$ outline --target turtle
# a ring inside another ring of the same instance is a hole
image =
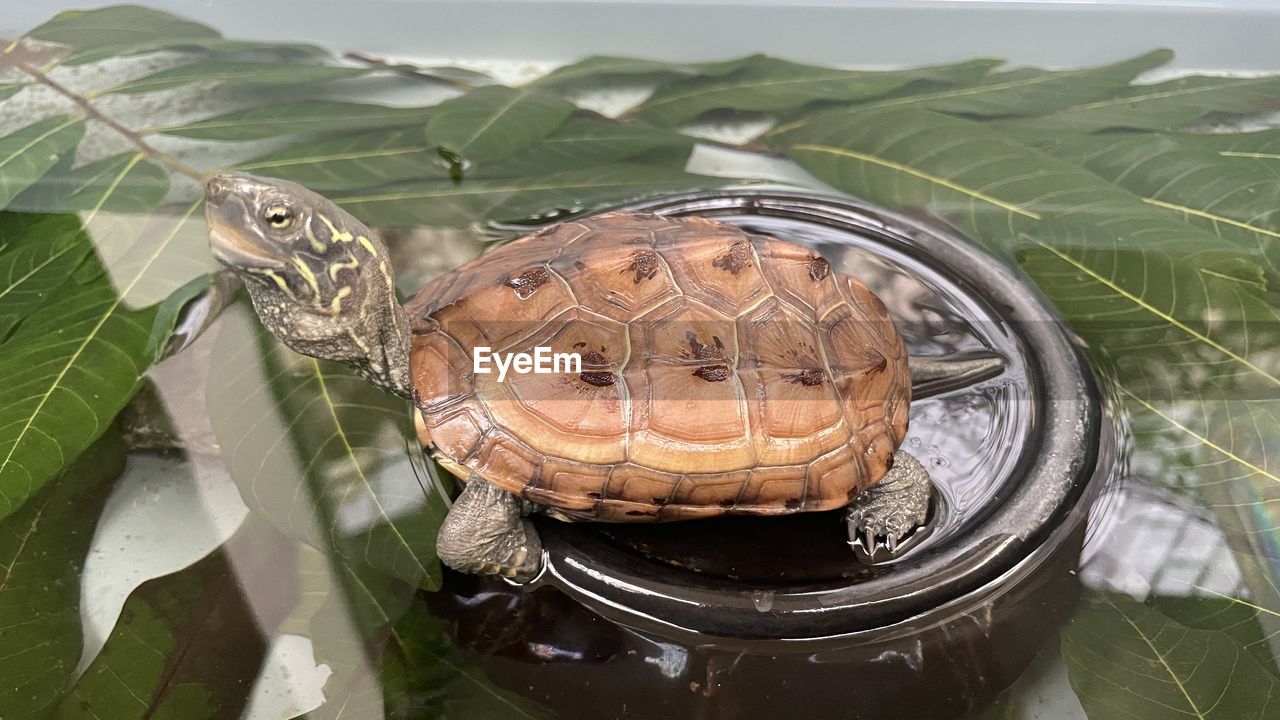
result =
[[[387,246],[367,226],[331,201],[293,182],[225,171],[210,178],[205,189],[212,256],[240,276],[262,324],[285,345],[304,355],[344,363],[377,387],[410,400],[419,441],[463,486],[438,530],[437,551],[442,563],[460,572],[501,575],[520,583],[535,578],[546,563],[531,512],[569,521],[656,522],[694,520],[729,515],[773,516],[847,508],[843,517],[854,549],[895,555],[928,517],[933,487],[925,465],[902,448],[914,386],[938,389],[991,377],[1004,366],[1000,356],[911,357],[882,299],[809,247],[701,216],[677,217],[625,210],[567,219],[503,245],[428,283],[403,305],[398,300]],[[540,348],[565,364],[498,376],[480,357],[537,358]]]

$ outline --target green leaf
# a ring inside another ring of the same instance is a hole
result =
[[[184,312],[192,302],[206,293],[214,283],[214,277],[211,273],[197,277],[175,291],[159,305],[154,318],[145,354],[157,362],[169,355],[169,344]],[[189,342],[191,338],[178,338]]]
[[[920,92],[907,91],[866,103],[862,108],[890,108],[913,107],[957,114],[993,118],[1044,114],[1079,104],[1112,97],[1126,88],[1132,80],[1140,74],[1165,64],[1173,58],[1172,51],[1157,50],[1150,53],[1116,63],[1097,67],[1054,71],[1035,68],[1020,68],[1005,72],[991,74],[975,84]],[[782,135],[821,118],[822,114],[810,114],[782,124],[766,132],[762,138],[780,141]]]
[[[134,54],[138,48],[152,48],[158,43],[176,43],[218,39],[221,35],[213,28],[160,11],[134,5],[123,5],[88,11],[74,10],[63,11],[44,24],[29,32],[27,36],[38,40],[69,45],[77,51],[63,60],[64,64],[76,65],[112,56]]]
[[[0,523],[0,641],[0,675],[6,679],[0,686],[0,717],[34,717],[58,699],[80,658],[83,643],[80,616],[80,577],[93,535],[93,529],[114,480],[124,468],[124,449],[117,434],[109,433],[88,449],[56,482],[49,485],[23,508]]]
[[[116,57],[125,57],[166,50],[195,50],[230,54],[245,51],[263,51],[290,56],[314,56],[328,54],[316,46],[298,43],[266,43],[226,40],[213,28],[160,11],[134,5],[123,5],[88,11],[65,11],[29,33],[26,37],[70,46],[73,50],[57,60],[60,64],[74,66]]]
[[[499,220],[524,220],[578,213],[646,196],[715,186],[725,183],[724,179],[689,174],[677,169],[620,164],[554,173],[541,177],[498,179],[470,179],[457,184],[444,179],[404,183],[334,196],[333,200],[366,222],[379,225],[426,225],[463,226],[484,218]]]
[[[518,90],[502,86],[491,86],[477,89],[439,104],[426,128],[426,136],[431,144],[443,146],[469,160],[478,161],[494,160],[509,156],[548,135],[563,123],[576,110],[573,105],[551,94],[535,90]]]
[[[169,176],[165,170],[146,159],[142,152],[126,152],[71,169],[65,161],[48,172],[31,187],[12,202],[9,209],[33,212],[74,212],[78,211],[143,212],[154,209],[163,200],[169,189]]]
[[[1280,681],[1258,664],[1240,644],[1223,632],[1192,629],[1178,623],[1159,612],[1125,598],[1097,596],[1092,598],[1064,631],[1062,651],[1073,687],[1090,718],[1124,717],[1139,720],[1164,720],[1178,714],[1206,720],[1276,717],[1280,710]]]
[[[0,100],[7,99],[23,89],[27,85],[16,83],[0,83]]]
[[[469,177],[480,178],[536,176],[551,172],[594,167],[624,160],[656,150],[670,151],[664,158],[682,169],[694,144],[693,138],[672,131],[639,125],[597,121],[583,118],[572,118],[549,136],[511,157],[490,163],[480,163],[468,173]]]
[[[1078,69],[1053,71],[1036,68],[1022,68],[990,75],[974,85],[878,101],[868,104],[876,107],[915,106],[943,112],[990,117],[1021,115],[1039,115],[1078,104],[1110,97],[1128,86],[1131,81],[1140,74],[1166,64],[1174,57],[1170,50],[1157,50],[1138,57],[1103,66]]]
[[[66,116],[54,116],[28,125],[15,132],[0,138],[0,209],[4,208],[20,193],[38,180],[58,162],[59,157],[74,149],[84,134],[84,121]]]
[[[1269,112],[1280,95],[1280,77],[1191,76],[1156,84],[1132,86],[1112,98],[1077,104],[1031,120],[1012,122],[1007,124],[1013,132],[1025,128],[1041,132],[1050,130],[1086,132],[1112,128],[1157,130],[1181,128],[1215,113],[1237,113],[1241,114]]]
[[[37,309],[54,301],[55,292],[93,251],[76,230],[75,222],[64,218],[52,218],[4,213],[0,215],[0,343],[4,342],[13,328]]]
[[[273,340],[247,309],[225,311],[212,358],[207,397],[212,425],[223,449],[224,459],[247,504],[291,537],[323,549],[330,549],[353,563],[367,563],[415,585],[434,588],[441,580],[435,552],[435,536],[444,515],[444,502],[417,478],[410,453],[419,453],[407,403],[377,390],[342,366],[299,356]]]
[[[145,350],[154,311],[127,311],[99,265],[90,260],[56,287],[50,273],[65,273],[62,263],[47,263],[25,276],[21,287],[42,290],[51,298],[25,317],[4,343],[0,359],[0,375],[7,380],[0,387],[0,518],[11,514],[111,426],[111,421],[132,395],[148,365]],[[52,216],[48,221],[32,225],[26,230],[59,247],[72,246],[66,251],[86,258],[89,241],[73,216]]]
[[[339,66],[284,63],[213,61],[195,63],[164,70],[93,93],[93,96],[121,93],[132,94],[165,90],[192,84],[208,84],[250,86],[296,86],[330,82],[358,77],[371,73],[370,69]]]
[[[850,102],[882,96],[913,82],[960,84],[976,82],[988,73],[999,61],[982,59],[951,65],[926,67],[899,71],[854,71],[799,64],[759,55],[740,69],[722,77],[694,78],[662,86],[638,107],[628,113],[628,117],[658,126],[674,126],[713,110],[761,111],[766,112],[786,110],[817,102]]]
[[[173,718],[218,720],[238,717],[267,650],[266,638],[273,634],[275,618],[251,608],[239,584],[251,589],[274,580],[270,573],[275,561],[270,547],[259,541],[246,542],[244,529],[230,542],[245,545],[241,551],[263,559],[264,571],[243,575],[247,569],[242,563],[233,568],[224,549],[179,572],[149,581],[130,595],[103,649],[51,715],[58,720],[114,718]]]
[[[1256,251],[1268,268],[1273,282],[1280,278],[1280,193],[1280,164],[1271,165],[1217,152],[1197,137],[1145,134],[1071,136],[1043,145],[1045,150],[1056,157],[1078,164],[1135,194],[1145,202],[1250,251]]]
[[[240,164],[239,169],[258,174],[297,182],[316,191],[349,189],[381,185],[396,181],[430,177],[447,177],[447,169],[437,153],[431,149],[419,128],[381,130],[325,140],[303,142]]]
[[[700,75],[714,77],[725,75],[763,56],[754,55],[726,61],[707,63],[675,63],[639,58],[599,55],[587,57],[575,63],[557,68],[529,83],[528,87],[567,89],[595,85],[609,81],[643,80],[666,76],[687,76]]]
[[[157,133],[209,140],[237,141],[254,140],[292,134],[340,132],[344,133],[385,128],[398,128],[424,124],[431,113],[427,108],[399,108],[370,104],[317,100],[276,104],[236,111],[182,124],[151,129],[147,133]]]

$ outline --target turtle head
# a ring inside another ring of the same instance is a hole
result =
[[[408,321],[397,300],[389,257],[384,244],[361,222],[329,200],[295,183],[231,172],[215,175],[206,185],[206,208],[212,254],[219,262],[236,272],[243,280],[262,323],[285,344],[304,355],[347,363],[379,387],[405,396],[409,394]]]

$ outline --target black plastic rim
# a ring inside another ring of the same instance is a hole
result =
[[[1015,488],[994,508],[959,537],[892,572],[857,581],[770,590],[765,604],[757,588],[646,561],[577,524],[540,522],[547,567],[528,590],[550,584],[608,618],[627,625],[670,633],[741,639],[784,639],[829,638],[900,626],[906,631],[992,594],[1013,577],[1023,577],[1066,542],[1079,542],[1089,503],[1108,473],[1100,470],[1103,419],[1094,379],[1054,312],[1013,271],[966,240],[898,214],[850,199],[751,188],[668,196],[625,207],[670,215],[733,216],[786,216],[867,237],[922,260],[967,286],[1016,332],[1027,355],[1035,401],[1035,438],[1024,451],[1033,457]]]

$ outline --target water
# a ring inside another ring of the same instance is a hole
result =
[[[1226,280],[1241,315],[1220,295],[1172,314],[1215,344],[1188,341],[1175,324],[1161,338],[1100,300],[1084,269],[1129,289],[1141,274],[1121,256],[1089,264],[1108,244],[1104,221],[1079,254],[1070,233],[1034,228],[1030,235],[1084,267],[1077,276],[1002,243],[1028,234],[1029,214],[1051,216],[1051,203],[1002,191],[1068,173],[1031,132],[1025,157],[1011,144],[975,150],[980,160],[1034,157],[965,197],[946,196],[969,177],[941,164],[963,142],[991,142],[982,124],[934,127],[936,143],[910,159],[891,154],[902,142],[849,146],[881,163],[843,174],[703,143],[688,157],[688,143],[661,128],[576,116],[609,141],[592,144],[558,127],[531,141],[526,156],[463,161],[459,184],[421,133],[425,114],[407,122],[368,105],[337,126],[279,134],[269,128],[307,116],[302,104],[269,121],[240,119],[218,140],[186,127],[232,111],[315,101],[434,105],[484,78],[438,83],[387,73],[322,85],[296,79],[265,88],[242,81],[135,94],[98,92],[190,60],[180,52],[60,66],[59,52],[22,46],[22,56],[101,113],[85,133],[0,165],[7,210],[0,219],[0,263],[34,256],[0,291],[0,360],[10,378],[2,428],[29,428],[3,463],[46,472],[26,504],[1,522],[0,564],[0,673],[23,690],[0,694],[0,717],[36,717],[88,707],[109,718],[168,712],[185,717],[281,718],[344,702],[362,717],[754,718],[782,715],[830,718],[896,715],[1082,718],[1134,697],[1110,695],[1089,668],[1113,667],[1118,686],[1150,691],[1136,675],[1150,666],[1124,627],[1149,629],[1153,643],[1179,632],[1208,659],[1196,678],[1225,676],[1223,687],[1189,692],[1245,707],[1273,683],[1276,591],[1269,455],[1275,444],[1267,391],[1224,370],[1218,346],[1270,373],[1275,333],[1257,321],[1247,289],[1270,279],[1257,259],[1242,263],[1219,243],[1230,231],[1140,215],[1174,244],[1160,247],[1177,292]],[[493,236],[577,211],[715,183],[684,171],[720,174],[730,183],[769,175],[821,194],[850,189],[963,228],[1024,273],[1075,323],[1073,340],[1094,364],[1103,411],[1095,429],[1103,472],[1076,491],[1027,497],[1027,474],[1093,450],[1086,422],[1076,447],[1040,447],[1049,400],[1040,364],[1024,364],[1025,340],[946,265],[926,262],[906,247],[833,230],[798,217],[718,208],[719,217],[819,248],[837,268],[863,279],[887,304],[914,355],[994,348],[1014,361],[1001,377],[915,402],[905,447],[924,461],[940,488],[929,530],[902,559],[869,567],[853,561],[834,513],[775,519],[730,518],[662,526],[540,525],[565,564],[531,588],[438,571],[431,544],[452,486],[415,446],[408,410],[337,367],[296,357],[265,334],[227,276],[191,286],[173,332],[150,309],[211,269],[193,174],[247,162],[279,175],[300,172],[385,231],[403,294],[477,254]],[[79,110],[50,86],[35,82],[0,104],[0,144],[33,121]],[[257,76],[312,62],[286,50],[258,47],[201,63],[262,61]],[[1011,506],[1059,531],[985,533]],[[57,315],[59,302],[99,293],[86,318]],[[1096,158],[1088,171],[1117,184],[1144,181],[1140,173],[1114,173]],[[1113,317],[1132,323],[1133,343],[1104,343]],[[1099,202],[1122,219],[1141,214],[1111,194]],[[602,92],[638,99],[628,81],[612,79]],[[817,597],[812,623],[782,620]],[[1047,197],[1089,198],[1077,186],[1046,189]],[[0,469],[6,504],[24,486]],[[739,633],[709,633],[707,624],[741,622]],[[58,382],[21,384],[47,366]],[[112,674],[130,677],[129,693],[112,693]],[[996,198],[998,213],[971,206],[975,196]],[[141,133],[141,142],[111,129],[105,117]],[[1270,221],[1249,207],[1234,224]],[[35,77],[10,67],[0,83]],[[147,15],[111,27],[151,27]],[[1183,261],[1213,271],[1182,276]],[[65,472],[47,463],[86,457]],[[944,177],[925,193],[909,183]],[[26,278],[49,283],[26,296]],[[1139,297],[1160,303],[1162,284]],[[135,397],[135,364],[147,380]],[[1251,183],[1253,166],[1231,169]],[[769,634],[787,621],[787,641]],[[192,29],[164,24],[160,36]]]

